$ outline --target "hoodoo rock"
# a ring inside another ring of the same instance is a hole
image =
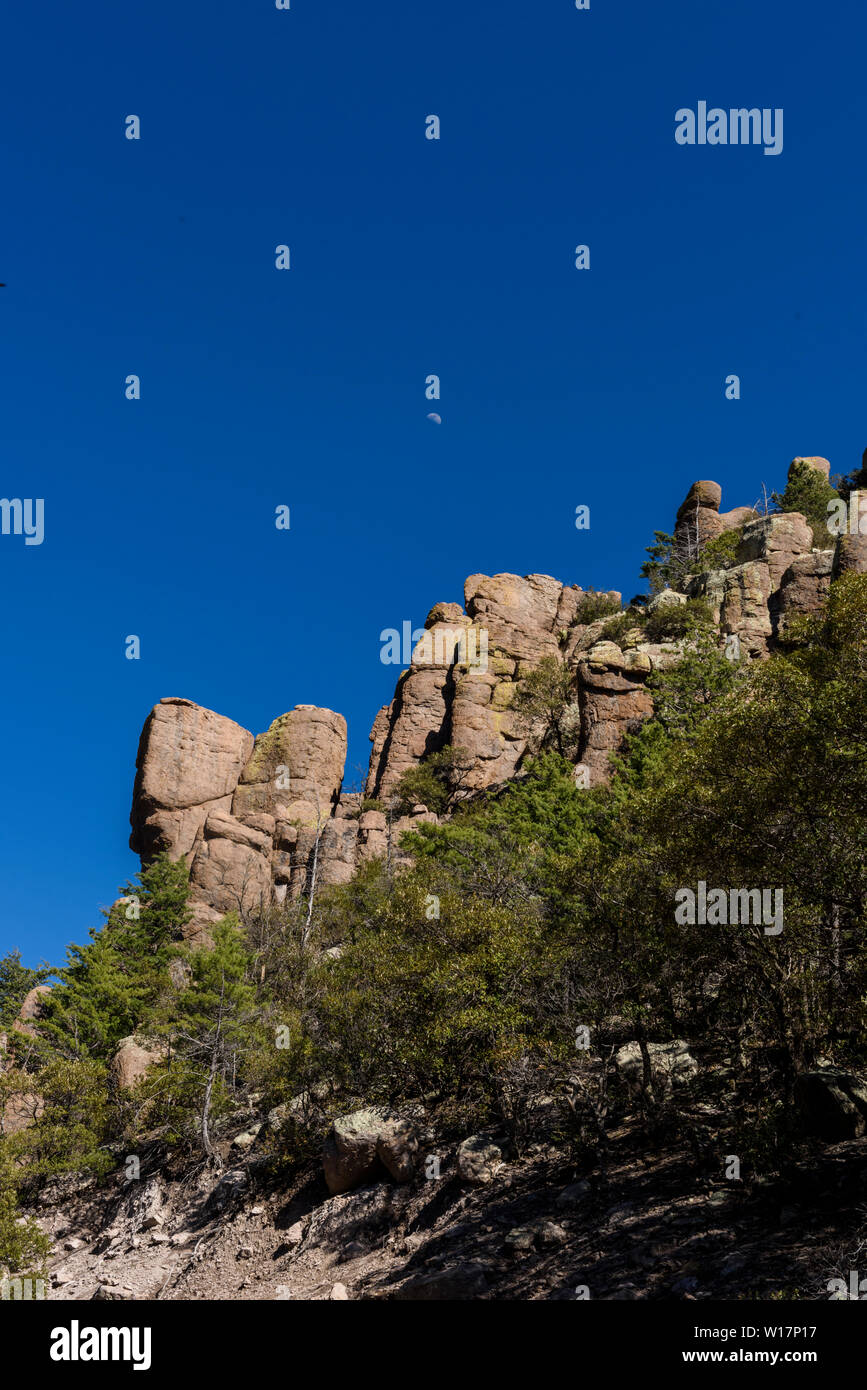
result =
[[[140,741],[133,798],[131,848],[147,859],[167,848],[175,858],[190,853],[211,811],[230,811],[233,794],[253,748],[253,736],[231,720],[184,699],[168,698],[161,700],[146,721]]]
[[[574,694],[568,713],[570,754],[591,787],[608,781],[611,755],[653,710],[648,676],[677,662],[681,648],[677,640],[645,641],[640,613],[633,628],[607,636],[597,601],[600,597],[544,574],[472,574],[464,585],[464,605],[440,601],[431,608],[407,669],[399,675],[393,700],[374,719],[365,796],[379,806],[364,808],[360,794],[342,792],[348,730],[341,714],[302,703],[279,717],[257,737],[233,721],[182,698],[163,699],[150,714],[141,735],[133,800],[131,845],[146,862],[162,850],[186,859],[190,870],[191,939],[207,940],[211,924],[232,910],[247,914],[306,892],[316,874],[317,885],[346,883],[359,865],[379,856],[399,861],[401,834],[437,817],[420,804],[409,810],[396,796],[403,774],[448,744],[462,754],[461,791],[470,795],[519,775],[525,754],[538,750],[539,734],[519,711],[522,682],[546,659],[564,666]],[[867,540],[858,534],[841,536],[834,550],[814,550],[812,529],[800,512],[758,516],[751,506],[719,511],[723,491],[715,481],[693,482],[677,514],[675,555],[700,562],[702,547],[726,532],[736,532],[736,554],[722,558],[723,567],[690,574],[677,591],[665,591],[646,606],[655,623],[690,598],[705,599],[721,641],[735,634],[746,659],[759,659],[792,638],[794,619],[821,606],[834,573],[867,568]],[[813,456],[793,460],[828,477],[829,461]],[[619,593],[603,596],[620,604]]]

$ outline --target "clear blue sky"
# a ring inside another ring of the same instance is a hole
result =
[[[567,582],[637,591],[642,552],[696,477],[720,481],[724,508],[753,502],[762,482],[780,487],[793,454],[823,453],[840,472],[856,467],[867,438],[865,403],[865,10],[853,0],[731,0],[725,4],[597,0],[583,13],[569,0],[293,0],[285,13],[270,0],[95,0],[82,6],[46,0],[5,13],[0,71],[4,194],[0,218],[2,495],[45,499],[45,543],[0,536],[3,650],[0,952],[19,945],[30,964],[81,938],[138,865],[126,842],[139,728],[160,696],[186,696],[259,731],[297,702],[339,709],[350,723],[349,767],[368,760],[368,731],[398,672],[380,662],[380,630],[422,620],[436,600],[459,600],[468,572],[548,572]],[[674,111],[698,104],[784,108],[784,152],[676,145]],[[423,396],[428,373],[442,376],[443,400],[434,407]],[[574,269],[576,244],[591,245],[591,271]],[[727,374],[741,375],[742,400],[724,399]],[[142,660],[124,659],[126,635],[141,636]],[[275,270],[275,246],[291,246],[292,270]],[[575,507],[591,506],[591,531],[575,531]],[[124,399],[128,374],[141,376],[142,400]],[[274,529],[277,505],[291,506],[291,531]],[[441,116],[442,140],[425,140],[427,115]],[[141,141],[124,138],[126,115],[141,117]]]

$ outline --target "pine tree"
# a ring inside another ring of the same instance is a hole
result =
[[[242,1073],[245,1055],[255,1041],[260,1041],[256,1026],[258,1015],[253,974],[253,960],[240,931],[237,919],[232,913],[212,928],[212,945],[193,951],[188,958],[192,973],[187,989],[168,1000],[156,1030],[170,1038],[172,1053],[168,1085],[184,1103],[192,1095],[196,1109],[198,1134],[204,1154],[215,1163],[220,1161],[213,1142],[212,1123],[226,1105]],[[165,1073],[155,1081],[158,1087],[167,1078]]]
[[[0,1028],[7,1029],[14,1023],[18,1016],[21,1005],[27,994],[35,987],[45,982],[52,974],[51,968],[46,965],[36,968],[25,967],[21,962],[20,950],[14,949],[0,959]]]
[[[40,1027],[40,1036],[67,1057],[108,1057],[122,1038],[146,1025],[167,985],[167,968],[190,914],[187,909],[188,875],[184,861],[173,862],[164,854],[137,875],[138,883],[126,883],[121,900],[105,913],[106,925],[91,930],[89,944],[69,946],[67,964],[58,972],[60,983],[46,1000],[46,1021]]]

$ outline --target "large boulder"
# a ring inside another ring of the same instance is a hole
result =
[[[835,552],[831,550],[823,551],[814,550],[809,553],[796,556],[783,575],[779,590],[771,599],[770,608],[778,639],[785,640],[794,618],[816,612],[823,605],[829,594]]]
[[[660,1044],[647,1043],[651,1073],[651,1082],[658,1095],[666,1095],[675,1087],[687,1082],[698,1073],[698,1066],[685,1041],[678,1040]],[[614,1058],[616,1066],[632,1094],[639,1094],[643,1086],[644,1064],[640,1044],[636,1040],[618,1048]]]
[[[489,1134],[479,1133],[466,1139],[458,1146],[456,1163],[458,1177],[463,1182],[473,1185],[484,1185],[489,1184],[503,1165],[503,1152]]]
[[[165,698],[154,708],[145,723],[139,746],[131,818],[130,846],[147,861],[167,849],[173,858],[189,855],[211,811],[230,811],[232,795],[253,747],[253,735],[233,721],[186,699]]]
[[[323,1151],[323,1171],[330,1194],[336,1195],[383,1178],[388,1173],[396,1182],[408,1182],[413,1176],[418,1145],[419,1110],[396,1112],[384,1107],[367,1107],[338,1118],[334,1122]]]
[[[146,1075],[150,1067],[164,1059],[167,1054],[167,1045],[157,1040],[147,1039],[131,1035],[120,1041],[111,1062],[110,1073],[119,1090],[130,1090]]]
[[[849,572],[860,573],[867,573],[867,525],[864,534],[845,533],[838,538],[834,555],[833,570],[834,579]],[[861,497],[867,496],[862,492]]]
[[[694,555],[700,546],[704,546],[726,531],[737,529],[754,519],[756,514],[753,508],[743,506],[734,508],[724,513],[719,512],[722,491],[718,483],[708,480],[700,480],[693,483],[677,513],[674,536],[676,550],[681,554]]]
[[[788,471],[788,477],[790,481],[795,472],[804,466],[822,475],[827,482],[830,472],[830,462],[825,458],[818,456],[805,456],[793,458]]]
[[[265,733],[257,736],[250,758],[243,770],[232,803],[232,815],[245,821],[264,812],[274,818],[313,826],[331,816],[339,800],[347,748],[347,726],[343,716],[331,710],[310,705],[299,705],[274,721]]]
[[[29,991],[22,1002],[16,1019],[12,1026],[17,1031],[31,1037],[35,1036],[36,1031],[32,1024],[40,1017],[42,1010],[42,1003],[46,996],[51,993],[51,987],[47,985],[38,985]]]
[[[867,1085],[859,1078],[845,1071],[824,1068],[802,1074],[796,1078],[795,1095],[807,1131],[820,1138],[833,1142],[862,1137],[867,1133]]]

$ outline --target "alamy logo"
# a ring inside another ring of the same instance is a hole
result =
[[[764,145],[764,155],[777,155],[783,152],[783,109],[734,108],[727,110],[720,108],[708,108],[707,101],[698,101],[696,112],[689,108],[681,108],[676,113],[675,139],[679,145]]]
[[[39,1279],[4,1276],[0,1281],[0,1299],[10,1301],[44,1300],[46,1296],[44,1279]]]
[[[25,537],[25,545],[41,545],[44,538],[44,499],[12,499],[2,498],[0,502],[0,533],[4,536],[12,534],[18,536],[23,533]]]
[[[706,881],[699,881],[697,894],[688,888],[678,889],[675,894],[675,922],[680,925],[732,925],[745,924],[763,925],[765,936],[779,935],[783,929],[783,889],[732,889],[727,892],[721,888],[707,889]]]
[[[151,1329],[147,1327],[80,1327],[78,1320],[72,1320],[69,1327],[55,1327],[51,1333],[50,1359],[57,1362],[82,1361],[132,1361],[134,1371],[150,1369],[151,1363]]]
[[[833,534],[840,536],[846,534],[867,536],[867,493],[854,491],[850,494],[848,513],[845,500],[838,498],[827,503],[827,530]]]
[[[829,1281],[826,1287],[831,1295],[831,1300],[853,1300],[862,1301],[867,1295],[867,1279],[859,1279],[858,1271],[849,1270],[848,1284],[843,1278],[835,1278]]]
[[[455,662],[483,672],[488,670],[488,629],[439,627],[434,631],[413,628],[411,622],[404,620],[401,632],[396,629],[383,629],[380,635],[381,648],[380,659],[383,664],[451,666]]]

